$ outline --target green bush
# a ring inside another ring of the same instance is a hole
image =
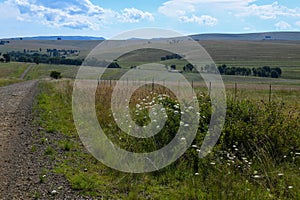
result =
[[[51,71],[50,76],[51,77],[55,79],[60,79],[62,77],[60,72],[55,71]]]

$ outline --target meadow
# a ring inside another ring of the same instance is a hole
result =
[[[166,167],[155,172],[135,174],[121,172],[106,166],[92,156],[83,145],[76,131],[72,111],[72,96],[74,79],[79,68],[78,66],[40,64],[33,66],[23,79],[19,80],[20,75],[31,65],[22,63],[0,63],[0,84],[5,85],[26,80],[39,79],[39,93],[34,108],[35,119],[34,123],[41,130],[38,136],[38,144],[32,144],[32,149],[40,145],[43,156],[54,162],[54,166],[40,171],[40,182],[47,182],[48,174],[55,173],[65,176],[73,191],[90,198],[121,199],[300,199],[300,103],[300,43],[281,41],[263,41],[258,42],[240,41],[236,42],[224,41],[200,41],[212,56],[217,65],[226,64],[230,66],[257,67],[262,66],[281,67],[283,71],[282,77],[277,79],[267,78],[222,75],[226,87],[227,105],[227,113],[222,133],[212,152],[203,158],[199,158],[199,150],[207,133],[209,121],[212,114],[209,90],[196,73],[183,73],[193,86],[199,102],[200,118],[196,136],[191,146],[177,161]],[[138,51],[117,59],[123,69],[107,69],[104,80],[100,81],[96,92],[95,105],[98,121],[108,138],[124,149],[140,152],[146,152],[158,149],[169,143],[178,129],[182,110],[177,105],[177,99],[171,92],[158,85],[152,86],[151,82],[152,78],[140,80],[137,76],[135,81],[144,81],[150,83],[138,89],[130,99],[131,116],[137,124],[142,126],[149,123],[149,110],[153,103],[163,103],[168,118],[164,127],[158,134],[150,138],[139,140],[128,135],[119,128],[110,107],[111,96],[116,81],[134,65],[140,65],[146,62],[156,62],[163,65],[175,64],[179,69],[187,63],[181,60],[173,60],[161,61],[161,52]],[[83,58],[97,42],[54,41],[55,43],[39,41],[35,42],[15,41],[10,46],[0,47],[7,51],[21,49],[26,45],[31,49],[52,47],[80,49]],[[49,77],[51,71],[61,71],[63,79],[54,80]],[[133,83],[124,81],[124,87]]]
[[[148,199],[299,199],[299,166],[300,162],[299,147],[300,115],[293,105],[288,104],[289,99],[275,100],[269,103],[256,99],[249,98],[237,99],[231,98],[232,93],[228,90],[227,111],[226,121],[219,141],[211,153],[204,158],[198,158],[198,151],[202,143],[207,130],[211,113],[210,106],[210,100],[204,88],[196,89],[201,112],[198,131],[191,147],[174,163],[156,172],[139,174],[123,173],[107,167],[90,155],[80,141],[73,122],[71,105],[73,81],[56,81],[54,82],[41,82],[40,87],[41,92],[36,106],[38,117],[37,123],[44,129],[42,141],[51,137],[50,135],[57,134],[65,139],[58,141],[52,140],[44,144],[45,155],[57,163],[54,171],[65,176],[74,190],[88,196],[109,198]],[[177,129],[180,121],[180,115],[173,114],[178,109],[173,106],[177,104],[171,93],[166,92],[163,101],[169,117],[164,129],[155,137],[140,141],[133,138],[121,131],[114,121],[113,114],[110,109],[110,97],[113,87],[107,83],[99,85],[96,95],[96,105],[98,120],[106,135],[115,143],[125,149],[129,149],[140,152],[154,150],[168,143]],[[147,105],[151,101],[158,101],[156,94],[162,93],[161,87],[155,87],[154,92],[150,86],[139,89],[132,98],[131,104]],[[142,125],[148,122],[143,117],[148,115],[146,106],[137,111],[133,105],[133,118]],[[299,96],[300,92],[293,94]]]

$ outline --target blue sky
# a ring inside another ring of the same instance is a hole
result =
[[[77,35],[100,36],[109,38],[122,32],[133,29],[149,27],[162,28],[176,31],[182,34],[211,33],[236,33],[253,32],[276,31],[300,31],[300,2],[297,0],[194,0],[131,0],[127,1],[119,0],[100,1],[94,0],[0,0],[0,21],[1,25],[0,38],[7,37],[47,35]]]

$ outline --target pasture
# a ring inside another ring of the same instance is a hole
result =
[[[35,136],[37,143],[32,145],[32,150],[41,152],[41,156],[53,161],[53,166],[45,166],[40,172],[40,184],[46,182],[51,173],[59,174],[67,180],[73,191],[90,198],[124,199],[300,199],[300,134],[300,103],[300,42],[289,41],[200,41],[214,60],[217,65],[239,66],[248,68],[264,66],[281,67],[283,72],[282,78],[266,78],[223,75],[227,99],[227,113],[224,126],[220,137],[212,152],[203,158],[199,158],[199,149],[208,130],[209,121],[212,114],[210,92],[199,75],[195,73],[182,73],[192,86],[197,96],[200,109],[199,113],[200,117],[196,136],[188,150],[175,162],[168,166],[155,172],[136,174],[124,173],[105,166],[88,152],[82,143],[77,133],[72,112],[72,96],[74,79],[80,66],[43,64],[33,65],[23,80],[19,80],[20,75],[31,65],[22,63],[0,63],[0,86],[24,80],[40,79],[39,92],[34,109],[35,116],[34,123],[41,131]],[[129,135],[119,128],[110,106],[111,97],[116,81],[132,67],[142,65],[148,62],[156,64],[155,73],[167,73],[170,77],[174,75],[161,66],[175,64],[179,70],[188,62],[184,60],[160,60],[167,52],[152,50],[142,50],[129,53],[117,59],[122,69],[107,69],[98,84],[95,100],[96,118],[107,136],[112,142],[125,149],[140,152],[154,151],[169,143],[177,131],[181,121],[181,112],[189,112],[177,106],[178,100],[173,93],[162,86],[151,83],[154,77],[150,76],[146,78],[132,77],[121,82],[124,91],[138,82],[143,82],[148,84],[139,88],[130,99],[130,116],[122,116],[131,118],[138,124],[142,126],[149,124],[149,113],[153,103],[163,103],[168,118],[165,125],[158,134],[152,137],[140,140]],[[97,45],[97,41],[11,41],[9,45],[0,46],[0,52],[13,51],[21,51],[25,48],[30,49],[64,48],[80,50],[79,58],[84,58],[92,48]],[[63,80],[54,80],[49,77],[51,71],[61,72]],[[98,79],[98,74],[91,73],[90,78]],[[143,68],[145,73],[153,69]]]

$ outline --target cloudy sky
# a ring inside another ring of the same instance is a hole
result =
[[[94,0],[0,0],[0,21],[1,25],[0,38],[7,37],[49,35],[77,35],[100,36],[108,38],[127,30],[149,27],[163,28],[176,31],[183,34],[208,33],[236,33],[251,32],[274,31],[300,31],[300,0],[190,0],[130,0],[126,1],[122,0],[110,0],[106,1]]]

